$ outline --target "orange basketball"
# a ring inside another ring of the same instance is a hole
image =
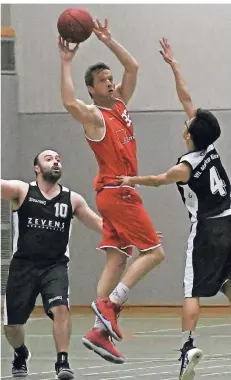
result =
[[[90,14],[87,10],[79,8],[69,8],[64,11],[59,17],[57,24],[58,31],[63,39],[69,42],[76,43],[80,43],[88,39],[92,33],[94,27],[94,23],[92,18]]]

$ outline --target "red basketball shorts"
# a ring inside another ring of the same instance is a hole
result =
[[[103,219],[103,238],[98,247],[99,249],[115,248],[130,256],[132,255],[132,247],[135,246],[140,251],[144,252],[161,245],[154,227],[143,205],[142,199],[134,189],[129,187],[121,187],[117,188],[105,188],[96,194],[96,200],[97,207]]]

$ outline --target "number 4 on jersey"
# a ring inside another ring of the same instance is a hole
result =
[[[226,189],[225,188],[225,182],[221,179],[219,174],[215,166],[214,166],[210,168],[210,187],[212,194],[216,194],[218,191],[221,196],[225,196],[227,193]]]

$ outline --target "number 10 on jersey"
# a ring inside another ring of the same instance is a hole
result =
[[[68,209],[68,205],[66,204],[61,203],[57,203],[54,205],[55,209],[55,216],[58,217],[66,218],[67,217]]]

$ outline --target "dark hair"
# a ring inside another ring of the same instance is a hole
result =
[[[39,158],[40,152],[39,155],[38,153],[34,159],[33,164],[34,162],[34,166],[39,164]]]
[[[38,165],[39,165],[39,156],[41,152],[39,153],[35,156],[33,163],[35,165],[33,166]],[[36,176],[37,178],[37,173],[38,172],[34,171]]]
[[[88,86],[93,87],[94,83],[94,78],[93,73],[95,72],[99,72],[103,70],[110,70],[110,69],[105,63],[101,62],[95,64],[90,66],[86,71],[85,76],[85,82],[86,86]],[[89,93],[89,94],[91,97],[93,96]]]
[[[196,112],[196,117],[191,123],[189,127],[189,132],[195,148],[197,151],[204,150],[211,144],[215,142],[219,137],[221,133],[220,125],[217,119],[210,111],[199,108]]]

